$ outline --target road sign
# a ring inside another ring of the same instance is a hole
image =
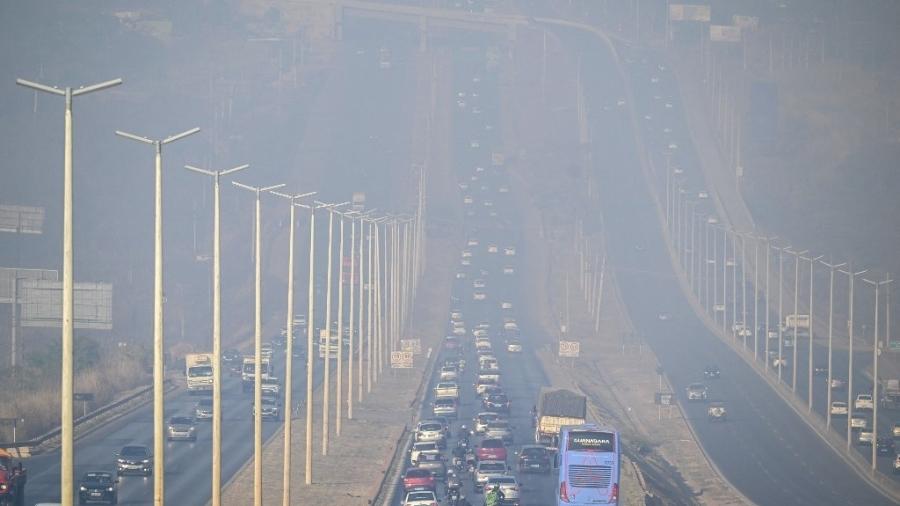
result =
[[[672,393],[660,392],[655,393],[655,404],[662,406],[669,406],[674,404],[674,396]]]
[[[577,358],[580,354],[580,341],[564,341],[560,340],[559,343],[559,356],[564,357]]]
[[[45,210],[41,207],[37,207],[10,205],[0,205],[0,232],[6,232],[28,234],[41,234],[45,216]]]
[[[94,401],[94,393],[74,393],[73,396],[75,401],[83,401],[90,402]]]
[[[409,369],[413,367],[413,353],[410,351],[396,351],[391,353],[391,368],[396,369]]]
[[[714,42],[741,42],[741,27],[729,25],[709,25],[710,40]]]
[[[721,312],[725,311],[725,305],[723,304],[718,304],[714,305],[714,311],[719,312]]]
[[[670,4],[669,9],[669,19],[672,21],[692,21],[709,22],[711,18],[711,9],[709,5],[685,4]]]
[[[24,300],[23,293],[21,290],[22,281],[26,279],[37,279],[54,281],[58,280],[58,273],[56,270],[34,269],[0,268],[0,303],[12,303],[13,298],[13,294],[16,290],[15,281],[18,277],[20,284],[17,298],[21,304]]]
[[[900,351],[900,341],[890,341],[888,346],[891,351]]]
[[[414,339],[401,339],[401,350],[411,352],[415,355],[421,354],[421,339],[416,338]]]
[[[22,293],[21,325],[25,327],[61,327],[62,303],[62,283],[58,281],[35,279],[20,280],[19,288]],[[112,285],[108,283],[74,283],[74,328],[112,330]]]

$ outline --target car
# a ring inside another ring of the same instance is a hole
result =
[[[222,352],[222,360],[225,362],[231,362],[240,361],[242,356],[238,350],[232,349],[228,349]]]
[[[456,273],[456,279],[467,279],[467,273],[463,271],[460,271]]]
[[[859,431],[857,438],[857,443],[862,446],[871,446],[875,440],[874,433],[869,429],[863,429]]]
[[[846,386],[846,381],[840,378],[832,377],[830,385],[832,390],[840,390],[845,388]]]
[[[503,394],[503,389],[498,385],[489,385],[485,387],[483,392],[479,396],[479,400],[483,401],[485,399],[491,395],[498,394]]]
[[[710,421],[727,421],[727,411],[724,403],[716,401],[718,402],[711,402],[707,409],[708,419]]]
[[[493,201],[489,200],[484,200],[483,202],[483,206],[486,207],[493,207]]]
[[[489,394],[482,402],[482,405],[485,410],[504,413],[508,413],[510,409],[510,401],[507,395],[503,393]]]
[[[667,312],[662,312],[658,314],[658,320],[663,321],[667,321],[671,319],[671,314]]]
[[[483,490],[483,487],[490,477],[507,475],[509,470],[505,460],[478,460],[474,474],[475,488],[477,492]]]
[[[434,475],[430,470],[417,467],[407,469],[403,477],[403,483],[404,491],[408,492],[412,490],[424,489],[429,490],[435,490],[436,486],[436,480]]]
[[[110,473],[102,471],[90,471],[83,474],[79,486],[79,504],[94,503],[98,503],[117,504],[117,484],[119,480]]]
[[[514,267],[509,265],[505,265],[503,268],[503,274],[508,275],[513,275],[515,272]]]
[[[167,438],[169,441],[180,440],[196,441],[196,428],[194,419],[186,416],[174,416],[169,419],[167,427]]]
[[[489,476],[487,481],[484,486],[484,490],[492,490],[495,486],[498,487],[504,499],[504,503],[516,502],[520,499],[519,488],[519,484],[514,476]]]
[[[509,191],[509,187],[505,185],[501,185],[498,189],[498,192],[501,193],[508,193]]]
[[[900,422],[895,422],[892,427],[892,436],[895,438],[900,438]]]
[[[456,367],[451,365],[446,365],[441,368],[440,373],[440,381],[455,381],[458,376],[458,372]]]
[[[428,470],[437,480],[441,480],[445,479],[447,470],[444,458],[441,454],[427,453],[421,453],[417,459],[416,468]]]
[[[479,289],[480,288],[485,288],[486,284],[484,280],[479,278],[480,279],[477,279],[473,280],[472,284],[473,288]]]
[[[489,422],[496,420],[501,416],[495,412],[481,412],[476,415],[473,419],[473,429],[475,433],[479,434],[483,434],[485,431]]]
[[[499,386],[499,376],[484,377],[480,376],[476,381],[475,386],[475,390],[476,394],[481,395],[485,393],[487,389],[493,386]]]
[[[490,244],[488,247],[487,252],[493,254],[498,253],[499,249],[497,245],[495,244]]]
[[[263,395],[267,395],[276,396],[280,394],[280,382],[278,378],[271,377],[262,378],[261,384],[261,388]]]
[[[870,411],[874,409],[874,405],[873,398],[871,394],[858,394],[854,402],[854,410],[868,410]]]
[[[828,374],[828,367],[826,366],[821,365],[819,366],[815,366],[813,370],[813,374],[816,376],[827,376]]]
[[[460,263],[461,266],[466,266],[464,267],[471,266],[471,259],[469,258],[461,258]]]
[[[416,429],[415,440],[417,442],[435,442],[438,446],[442,446],[445,435],[441,424],[433,421],[423,421],[418,424]]]
[[[831,405],[830,412],[832,416],[847,416],[849,412],[847,403],[840,401],[833,401]]]
[[[479,148],[480,146],[480,141],[477,139],[472,139],[471,141],[470,139],[469,146],[472,148]]]
[[[501,310],[511,310],[513,307],[513,303],[508,301],[504,301],[500,303]]]
[[[458,385],[454,382],[450,381],[440,382],[435,386],[434,390],[436,399],[444,398],[459,399],[459,389]]]
[[[203,398],[196,403],[194,409],[194,416],[195,420],[212,420],[213,416],[213,402],[212,398]]]
[[[261,344],[260,350],[262,358],[271,358],[274,349],[272,342],[266,342]]]
[[[407,492],[401,506],[434,506],[438,504],[437,499],[433,490],[414,490]]]
[[[898,454],[894,457],[893,464],[893,473],[896,474],[900,473],[900,454]]]
[[[119,476],[127,474],[137,474],[147,476],[151,476],[153,469],[153,457],[152,453],[148,447],[143,445],[125,445],[116,455],[116,471]]]
[[[522,345],[520,341],[516,339],[512,339],[507,342],[507,351],[511,353],[522,353]]]
[[[894,442],[892,438],[888,437],[878,437],[876,440],[876,451],[877,455],[882,456],[891,456],[895,454],[894,448],[895,448]]]
[[[502,419],[498,419],[488,423],[484,434],[486,438],[502,440],[504,444],[511,444],[514,438],[513,433],[513,429],[509,422]]]
[[[451,310],[450,315],[451,320],[455,321],[459,321],[462,320],[462,316],[463,316],[461,311],[457,309],[453,309],[455,310]]]
[[[261,398],[261,419],[266,420],[279,421],[281,418],[280,407],[276,398],[266,395]],[[251,416],[255,416],[256,412],[254,402],[251,400]]]
[[[714,365],[707,365],[704,370],[704,377],[708,379],[716,379],[720,378],[721,372],[718,366]]]
[[[473,293],[473,300],[480,301],[486,300],[487,299],[487,295],[485,292],[481,291],[476,291],[474,292]]]
[[[491,438],[487,437],[481,441],[475,452],[478,460],[494,460],[505,461],[507,457],[507,450],[505,446],[505,442],[500,438]],[[488,428],[493,424],[497,422],[497,420],[488,423],[485,429],[485,435]]]
[[[456,400],[451,398],[440,398],[433,401],[432,410],[434,416],[444,416],[454,418],[458,417],[458,409]]]
[[[409,452],[409,460],[411,466],[415,466],[419,456],[426,453],[439,454],[441,450],[437,444],[431,440],[427,442],[414,442]]]
[[[516,254],[516,248],[512,246],[508,246],[504,248],[504,255],[509,256],[515,256]]]
[[[688,401],[703,401],[707,400],[708,396],[708,390],[706,386],[702,383],[692,383],[686,388],[687,396]]]
[[[860,430],[864,429],[868,427],[868,419],[864,415],[852,414],[850,420],[851,429]]]
[[[546,473],[550,473],[552,468],[551,461],[551,453],[549,449],[542,445],[526,445],[520,448],[518,455],[518,461],[517,465],[519,473],[533,472]]]

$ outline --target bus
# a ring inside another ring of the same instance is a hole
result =
[[[564,426],[560,429],[559,450],[556,456],[556,466],[558,470],[559,492],[557,506],[575,506],[605,504],[610,505],[618,505],[621,454],[618,431],[588,423],[580,425]]]

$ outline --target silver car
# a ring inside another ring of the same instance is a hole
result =
[[[520,497],[520,492],[519,485],[516,478],[513,476],[490,476],[485,485],[485,490],[492,490],[494,486],[498,486],[503,496],[505,501],[517,501]]]
[[[184,416],[175,416],[170,419],[167,428],[167,438],[169,441],[178,440],[196,441],[196,426],[193,418]]]
[[[502,439],[507,445],[513,441],[513,432],[509,422],[500,419],[488,422],[484,434],[486,438],[491,438]]]
[[[443,416],[452,418],[456,418],[458,414],[457,404],[455,400],[450,398],[442,398],[434,401],[433,406],[433,412],[434,416]]]
[[[507,465],[505,462],[496,460],[486,460],[478,462],[474,475],[475,485],[476,490],[483,490],[484,486],[491,477],[498,477],[507,475],[509,470]]]
[[[443,441],[444,437],[443,428],[440,423],[432,422],[421,422],[417,428],[415,438],[416,442],[435,442],[440,445]]]

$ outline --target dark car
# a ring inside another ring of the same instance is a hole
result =
[[[222,360],[229,363],[232,362],[236,362],[241,360],[241,356],[240,352],[234,349],[226,349],[222,354]]]
[[[714,365],[708,365],[704,370],[704,377],[708,379],[718,379],[721,373],[719,367]]]
[[[194,414],[194,418],[197,420],[212,420],[213,416],[213,399],[209,398],[203,398],[195,405]]]
[[[895,447],[893,439],[889,437],[878,437],[876,443],[876,450],[878,455],[883,456],[893,456]]]
[[[520,473],[533,472],[549,473],[551,470],[551,452],[545,446],[539,445],[526,445],[521,448],[518,459],[518,469]]]
[[[147,446],[139,445],[129,445],[123,447],[117,455],[116,468],[118,475],[131,474],[137,474],[147,476],[152,475],[153,465],[153,457],[151,451]]]
[[[82,477],[79,488],[79,504],[96,503],[117,504],[117,485],[118,479],[108,472],[96,471],[91,471],[85,473]]]
[[[502,412],[509,412],[510,408],[510,401],[505,393],[489,394],[482,402],[484,408],[489,411]]]

